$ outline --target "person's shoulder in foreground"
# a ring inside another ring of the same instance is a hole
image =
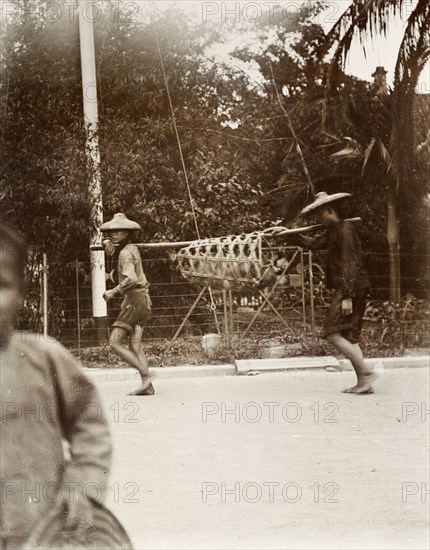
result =
[[[74,357],[59,343],[41,335],[11,331],[15,315],[25,295],[24,272],[26,261],[26,250],[24,242],[16,231],[0,223],[0,346],[1,392],[2,406],[0,427],[2,439],[0,467],[2,483],[2,498],[0,536],[9,545],[25,540],[36,524],[45,517],[48,510],[63,502],[66,510],[66,523],[69,527],[91,521],[93,510],[89,497],[105,499],[112,447],[108,427],[95,386],[84,374]],[[64,452],[63,441],[68,444],[68,453]],[[4,485],[8,487],[7,495],[3,494]]]

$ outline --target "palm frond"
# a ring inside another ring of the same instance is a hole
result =
[[[430,2],[427,0],[419,0],[414,10],[408,19],[395,68],[394,81],[395,88],[401,84],[403,88],[402,93],[409,93],[414,91],[420,74],[429,58],[430,58]]]
[[[354,139],[348,136],[347,135],[344,139],[345,144],[343,149],[331,154],[329,158],[339,159],[337,158],[349,159],[353,159],[358,158],[362,156],[362,149],[360,144]]]
[[[392,159],[390,154],[388,150],[382,140],[378,139],[379,150],[379,154],[382,161],[386,168],[387,173],[390,171],[392,163]]]
[[[377,163],[383,164],[385,168],[387,173],[390,172],[392,165],[392,159],[390,154],[387,148],[383,142],[379,137],[373,137],[370,141],[365,151],[364,155],[364,159],[362,169],[362,176],[364,175],[369,164],[371,159],[375,159]]]
[[[408,0],[354,0],[351,5],[342,15],[337,21],[329,32],[325,43],[323,53],[326,53],[337,43],[330,66],[328,78],[329,90],[333,91],[336,81],[337,74],[340,69],[345,63],[346,57],[351,47],[353,36],[357,33],[362,45],[364,51],[366,54],[366,45],[364,38],[368,36],[372,39],[379,34],[386,35],[389,21],[391,16],[397,15],[408,2]],[[428,0],[420,0],[420,2],[428,2]]]
[[[279,186],[263,195],[263,199],[270,203],[272,210],[281,216],[286,224],[295,218],[303,207],[312,199],[313,195],[309,189],[308,181],[288,179],[284,176],[280,178]]]
[[[371,157],[376,144],[377,138],[372,138],[369,143],[369,144],[366,148],[364,155],[364,159],[362,169],[362,175],[364,175],[367,166]]]

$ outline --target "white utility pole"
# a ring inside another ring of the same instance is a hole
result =
[[[103,222],[103,214],[98,126],[97,86],[95,60],[94,33],[93,27],[94,19],[94,7],[93,0],[79,0],[79,27],[82,79],[84,122],[86,133],[86,142],[85,146],[87,159],[88,179],[88,187],[91,206],[90,220],[91,230],[90,246],[101,243],[101,236],[100,227]],[[106,288],[104,251],[97,251],[91,250],[91,274],[93,315],[98,336],[98,340],[104,340],[107,335],[108,320],[106,303],[102,296]]]

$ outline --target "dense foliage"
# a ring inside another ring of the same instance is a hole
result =
[[[324,7],[324,2],[306,3],[296,16],[270,25],[262,20],[254,38],[259,50],[243,46],[235,52],[240,67],[209,56],[210,46],[227,39],[228,25],[221,28],[192,24],[182,11],[148,12],[144,17],[132,18],[122,2],[99,1],[99,16],[95,22],[101,163],[105,220],[119,210],[142,224],[144,241],[188,240],[197,237],[196,224],[202,237],[249,231],[277,223],[291,223],[309,194],[309,178],[316,190],[350,190],[357,193],[357,212],[368,220],[367,246],[379,252],[385,249],[384,222],[380,207],[384,194],[374,185],[369,193],[360,178],[361,166],[357,159],[341,163],[331,158],[346,134],[358,137],[353,124],[347,116],[349,96],[362,97],[369,93],[367,84],[340,73],[341,87],[333,111],[339,113],[336,136],[327,128],[325,92],[326,67],[321,52],[325,37],[316,17]],[[37,250],[47,253],[51,267],[50,275],[54,288],[66,287],[75,276],[75,261],[88,262],[89,208],[85,154],[85,134],[82,121],[82,96],[77,12],[68,1],[54,3],[43,0],[15,0],[16,9],[2,21],[1,76],[1,103],[2,107],[0,205],[3,218],[20,228]],[[154,269],[152,276],[161,281],[178,280],[172,269]],[[248,62],[258,66],[261,78],[257,83],[243,68]],[[181,159],[170,107],[169,91],[183,155]]]

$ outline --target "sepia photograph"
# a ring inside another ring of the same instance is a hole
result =
[[[430,1],[423,0],[0,0],[0,549],[261,550],[425,550],[430,543]]]

